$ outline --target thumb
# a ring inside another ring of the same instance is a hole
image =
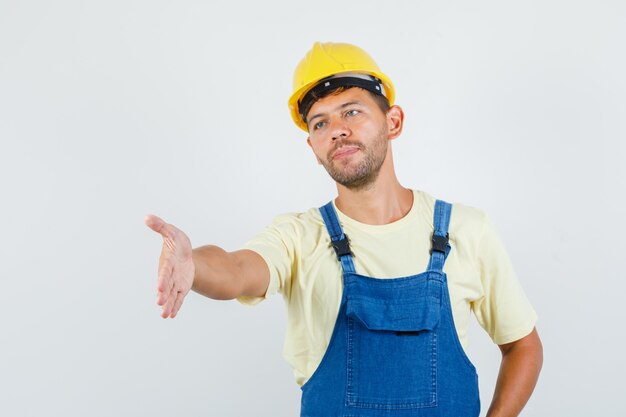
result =
[[[170,235],[166,226],[168,224],[164,220],[157,216],[152,214],[150,214],[145,216],[144,223],[151,229],[156,232],[160,234],[165,238],[170,237]]]

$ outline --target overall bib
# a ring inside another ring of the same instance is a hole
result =
[[[322,216],[343,269],[343,292],[337,320],[328,347],[320,364],[312,376],[302,388],[301,417],[478,417],[480,409],[477,374],[462,348],[454,325],[446,277],[442,269],[450,249],[448,231],[452,205],[436,200],[431,255],[427,271],[408,277],[385,279],[364,276],[356,273],[347,237],[343,232],[332,202],[320,208]]]

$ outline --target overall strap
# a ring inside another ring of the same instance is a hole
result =
[[[448,231],[450,220],[452,205],[441,200],[437,200],[435,204],[434,213],[434,230],[432,238],[432,244],[430,261],[427,270],[442,271],[446,259],[450,251],[449,238]]]
[[[319,209],[329,234],[334,248],[341,263],[344,274],[349,273],[355,273],[355,268],[353,263],[352,256],[349,245],[349,238],[344,234],[339,222],[337,214],[331,201]]]

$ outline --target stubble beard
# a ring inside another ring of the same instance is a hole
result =
[[[367,148],[361,143],[357,141],[343,140],[338,140],[335,147],[329,151],[326,160],[321,163],[333,180],[351,190],[357,191],[369,188],[376,181],[386,157],[388,144],[386,127],[384,127],[377,133],[376,138],[371,147]],[[334,152],[342,146],[357,146],[364,155],[363,159],[356,165],[342,161],[334,161],[330,158]]]

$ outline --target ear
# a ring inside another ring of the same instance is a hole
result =
[[[404,113],[401,107],[397,105],[393,105],[388,111],[386,117],[387,117],[388,131],[388,139],[394,139],[400,136],[403,127]]]
[[[316,159],[318,163],[318,165],[320,165],[322,164],[321,161],[315,152],[313,148],[312,143],[310,137],[307,137],[307,143],[315,155]]]

